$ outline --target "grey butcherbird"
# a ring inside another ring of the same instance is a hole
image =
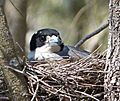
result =
[[[71,46],[64,45],[63,41],[62,40],[58,31],[54,29],[46,28],[44,29],[38,30],[37,33],[34,33],[31,39],[30,44],[30,52],[28,54],[28,59],[31,60],[41,60],[45,59],[54,60],[58,60],[69,57],[71,58],[75,58],[76,59],[84,57],[89,55],[89,52],[82,50],[77,49]]]

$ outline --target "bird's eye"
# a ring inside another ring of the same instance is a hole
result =
[[[46,38],[44,37],[46,36],[41,36],[42,39]]]
[[[44,38],[46,37],[42,35],[41,37],[41,41],[45,41],[46,38]]]

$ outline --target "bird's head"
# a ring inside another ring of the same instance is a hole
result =
[[[59,32],[54,29],[46,28],[47,29],[42,29],[37,31],[37,33],[34,33],[31,39],[30,44],[30,51],[35,51],[38,47],[42,53],[42,50],[44,52],[48,52],[46,51],[53,52],[58,52],[62,50],[64,46],[64,45],[61,38],[60,39],[60,35]]]

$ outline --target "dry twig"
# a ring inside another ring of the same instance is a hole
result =
[[[97,29],[93,32],[82,38],[75,46],[77,48],[81,46],[85,41],[89,39],[95,35],[96,35],[103,30],[108,27],[108,22],[106,23]]]

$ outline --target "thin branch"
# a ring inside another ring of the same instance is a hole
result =
[[[7,66],[8,69],[12,70],[17,73],[21,74],[25,76],[27,76],[27,74],[20,70],[12,67],[11,66]]]
[[[17,41],[16,44],[22,53],[24,53],[24,50],[23,49]]]
[[[76,91],[74,92],[79,93],[91,98],[97,101],[101,101],[100,100],[91,95],[88,94],[84,92]]]
[[[15,5],[11,0],[9,0],[10,2],[15,8],[22,17],[25,18],[25,17],[22,13]]]
[[[98,97],[104,94],[104,92],[99,93],[92,96],[97,97]]]
[[[93,32],[89,34],[80,40],[75,46],[76,48],[80,47],[83,43],[92,37],[96,35],[103,30],[108,27],[109,23],[108,25],[108,22],[106,23]]]
[[[33,96],[31,100],[31,101],[35,101],[34,100],[36,97],[38,90],[39,86],[39,82],[38,82],[37,83],[37,85]],[[37,80],[38,81],[38,76],[37,78],[36,76]]]
[[[5,91],[0,91],[0,94],[7,93],[9,91],[7,90],[3,90]]]
[[[7,97],[0,97],[0,101],[6,101],[10,99]]]

